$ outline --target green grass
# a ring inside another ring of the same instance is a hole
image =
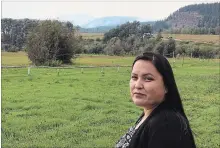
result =
[[[83,68],[83,72],[81,68],[66,69],[44,68],[32,68],[30,75],[27,75],[27,68],[2,68],[2,145],[4,148],[47,147],[72,147],[76,148],[109,147],[113,147],[115,143],[127,130],[131,126],[132,126],[142,111],[131,102],[129,94],[130,67],[120,67],[119,72],[117,67],[113,68],[107,67],[101,73],[101,68]],[[182,98],[184,107],[191,124],[192,129],[195,134],[196,143],[198,148],[218,148],[220,144],[219,141],[219,104],[219,60],[201,61],[197,59],[186,59],[182,67],[182,59],[178,59],[173,66],[173,69],[178,87]],[[98,58],[84,56],[85,59],[78,59],[78,65],[87,65],[89,63],[95,64],[96,62],[109,63],[113,60],[117,60],[116,64],[128,65],[132,63],[133,57],[124,57],[125,61],[120,57],[108,60],[102,57]],[[170,59],[171,64],[174,60]]]
[[[94,55],[82,55],[74,61],[74,65],[80,65],[97,66],[129,66],[131,65],[133,60],[134,60],[134,57],[120,56],[122,57],[118,56],[108,56],[104,55],[100,56]]]
[[[73,66],[116,66],[120,65],[125,66],[131,65],[132,61],[133,61],[134,57],[125,57],[127,56],[121,57],[117,56],[95,55],[80,55],[77,59],[73,59],[72,62],[73,62]],[[2,66],[26,66],[31,65],[31,61],[28,58],[26,53],[24,52],[17,52],[19,53],[13,52],[2,52]]]
[[[77,58],[72,60],[73,64],[72,66],[130,66],[132,63],[134,59],[134,57],[130,56],[114,56],[100,55],[96,55],[82,54]],[[31,65],[31,61],[28,58],[26,53],[24,52],[2,52],[2,66],[27,66]],[[220,61],[218,60],[220,59],[201,60],[194,58],[193,59],[187,58],[184,59],[184,63],[182,58],[176,59],[174,64],[174,59],[170,58],[169,60],[173,66],[177,65],[178,66],[182,66],[182,64],[186,66],[191,66],[203,64],[202,65],[206,64],[209,68],[211,63],[212,66],[213,62],[215,64]]]

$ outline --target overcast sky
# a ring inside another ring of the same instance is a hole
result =
[[[21,1],[15,0],[12,1],[8,0],[3,0],[1,4],[2,4],[1,9],[1,13],[2,18],[20,18],[43,19],[55,19],[59,18],[63,16],[76,15],[81,15],[94,17],[115,16],[133,16],[141,18],[148,20],[156,20],[163,19],[175,11],[182,7],[190,4],[218,2],[217,0],[196,0],[192,1],[186,0],[161,0],[157,1],[149,0],[136,0],[138,1],[131,0],[107,0],[109,1],[99,0],[76,1],[72,0],[61,1],[49,0],[45,1],[41,0],[36,1],[30,0],[29,1],[25,0]]]

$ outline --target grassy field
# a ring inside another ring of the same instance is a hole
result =
[[[27,75],[27,68],[2,68],[2,147],[7,148],[46,147],[95,148],[93,147],[106,148],[113,147],[115,143],[127,130],[131,126],[132,126],[142,111],[131,102],[129,94],[130,67],[120,67],[119,72],[117,67],[105,67],[101,73],[102,68],[76,68],[70,69],[40,68],[31,68],[30,75]],[[183,102],[186,113],[190,121],[195,137],[198,148],[218,148],[220,144],[219,139],[219,104],[219,60],[209,60],[201,61],[197,59],[186,59],[183,66],[181,58],[175,62],[173,69],[177,83]],[[134,57],[111,57],[111,59],[103,56],[92,56],[86,55],[75,61],[80,65],[130,65]],[[28,61],[19,63],[22,59],[16,59],[19,64],[28,64]],[[3,64],[7,64],[3,55],[2,60]],[[7,61],[13,63],[12,61]]]
[[[1,60],[2,60],[1,62],[2,66],[27,66],[31,64],[31,61],[29,60],[26,52],[1,52]]]
[[[220,36],[218,35],[198,35],[182,34],[163,34],[162,36],[165,38],[169,37],[173,37],[175,39],[183,41],[190,41],[202,43],[206,43],[213,44],[213,43],[219,45],[220,41]]]
[[[172,37],[177,40],[188,41],[190,41],[202,43],[206,43],[213,44],[213,43],[219,45],[220,37],[219,35],[199,35],[183,34],[163,34],[161,35],[165,38],[170,37]],[[82,37],[85,39],[94,39],[98,38],[102,39],[104,37],[104,33],[81,33]]]
[[[122,56],[115,56],[97,55],[92,55],[82,54],[77,58],[73,60],[72,59],[73,65],[71,66],[130,66],[132,63],[134,59],[134,57]],[[24,52],[16,52],[18,53],[10,52],[1,52],[2,56],[1,55],[2,61],[2,66],[27,66],[31,65],[31,61],[28,58],[26,53]],[[194,63],[192,61],[196,62],[200,62],[200,60],[198,59],[194,59],[190,60],[190,58],[185,58],[184,65],[188,63],[190,65]],[[183,63],[182,58],[178,59],[175,59],[175,64],[176,62],[178,66],[179,65]],[[210,59],[211,62],[212,61],[220,61],[217,59]],[[170,58],[172,59],[169,59],[172,64],[173,64],[174,59]],[[209,60],[205,60],[208,61],[210,61]]]
[[[82,34],[83,39],[95,39],[100,38],[101,40],[104,36],[104,33],[80,33],[81,36]]]
[[[133,61],[134,57],[123,57],[113,56],[109,56],[101,55],[103,56],[91,55],[80,55],[80,57],[72,61],[74,62],[73,66],[116,66],[120,65],[124,66],[128,66],[132,64],[132,59]],[[2,52],[2,66],[26,66],[31,65],[31,61],[28,58],[26,53],[24,52],[12,53],[14,52]]]

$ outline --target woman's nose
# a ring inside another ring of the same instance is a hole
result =
[[[139,89],[143,88],[143,84],[141,79],[138,79],[135,84],[135,88]]]

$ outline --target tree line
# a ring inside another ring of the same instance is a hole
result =
[[[89,39],[84,41],[84,45],[82,48],[84,53],[104,54],[111,55],[121,55],[119,56],[128,55],[135,55],[139,54],[143,52],[150,51],[156,52],[166,56],[167,57],[171,57],[179,55],[192,57],[199,58],[197,57],[204,58],[214,58],[219,57],[219,53],[220,54],[218,45],[214,45],[198,43],[190,42],[176,41],[171,37],[163,38],[162,34],[162,30],[159,30],[156,34],[152,34],[153,30],[151,25],[147,24],[143,25],[136,21],[131,23],[128,22],[116,28],[112,29],[108,32],[105,33],[102,41],[98,38],[95,40]]]
[[[162,30],[159,30],[157,34],[152,34],[152,26],[149,24],[142,24],[138,21],[128,22],[110,30],[104,34],[104,38],[102,39],[97,38],[96,40],[88,39],[83,39],[78,32],[77,26],[73,26],[72,22],[62,22],[55,20],[35,21],[31,22],[29,19],[12,21],[12,19],[5,19],[2,32],[2,50],[9,51],[17,51],[22,49],[28,53],[28,56],[34,65],[43,65],[56,66],[65,63],[71,63],[76,54],[85,53],[97,54],[116,55],[120,56],[129,55],[136,55],[146,51],[151,51],[156,52],[168,57],[178,56],[178,54],[183,55],[187,55],[192,57],[215,58],[219,56],[219,51],[217,46],[213,45],[200,45],[196,43],[188,42],[189,43],[181,42],[177,42],[172,38],[163,39],[162,34]],[[8,26],[4,24],[11,24]]]
[[[34,27],[36,27],[39,22],[38,20],[23,19],[19,19],[3,18],[5,19],[1,19],[1,41],[2,49],[8,51],[18,51],[24,48],[27,35]]]

